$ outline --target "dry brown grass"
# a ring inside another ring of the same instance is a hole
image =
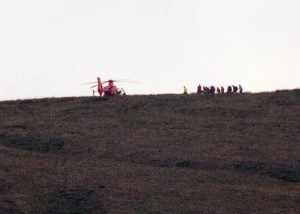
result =
[[[0,102],[0,213],[300,213],[300,90],[278,91],[272,93],[217,95],[157,95],[116,97],[109,99],[104,99],[92,97],[25,100]]]

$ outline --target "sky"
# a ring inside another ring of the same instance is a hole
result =
[[[92,96],[92,89],[83,83],[96,81],[98,76],[103,80],[114,79],[129,79],[140,83],[117,82],[116,86],[124,88],[127,94],[162,94],[183,93],[183,86],[187,87],[190,93],[195,92],[198,84],[209,86],[224,86],[241,84],[246,92],[258,92],[300,88],[300,0],[294,0],[25,0],[0,0],[0,100],[30,99],[34,98]]]

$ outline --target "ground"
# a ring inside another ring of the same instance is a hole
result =
[[[300,90],[251,94],[193,95],[158,95],[128,96],[108,98],[91,97],[51,98],[0,102],[0,213],[300,213]]]

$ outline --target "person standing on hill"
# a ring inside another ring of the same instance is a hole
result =
[[[231,93],[232,91],[232,87],[230,86],[228,86],[227,91],[227,93]]]
[[[213,94],[215,94],[215,87],[214,86],[210,86],[210,92]]]
[[[221,93],[224,93],[224,88],[225,87],[221,86]]]
[[[197,93],[200,94],[202,93],[202,88],[200,84],[199,84],[197,88]]]
[[[221,93],[221,91],[219,87],[217,87],[217,92],[220,93]]]
[[[243,91],[243,89],[241,85],[239,83],[239,92],[242,93]]]
[[[237,86],[232,85],[233,91],[235,94],[237,92],[238,88]]]
[[[187,90],[186,86],[184,86],[184,94],[187,95],[188,93],[188,88]]]

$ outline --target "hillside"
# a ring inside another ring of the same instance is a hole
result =
[[[194,95],[153,95],[116,97],[109,99],[96,97],[56,98],[12,101],[0,102],[0,213],[300,213],[300,90],[252,94]]]

